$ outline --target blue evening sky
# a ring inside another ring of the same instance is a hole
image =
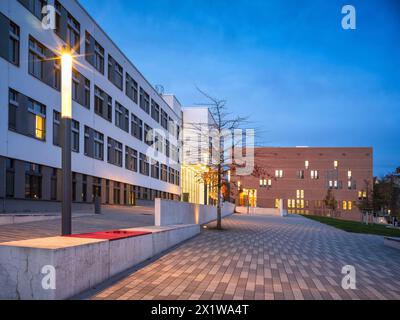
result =
[[[234,114],[249,116],[255,127],[263,127],[262,142],[268,146],[372,146],[374,150],[374,175],[382,175],[400,165],[400,1],[394,0],[310,0],[304,1],[284,0],[80,0],[81,3],[152,84],[163,84],[166,93],[175,93],[183,105],[191,105],[204,101],[196,90],[197,86],[217,97],[227,99],[229,110]],[[346,4],[353,4],[357,11],[357,30],[343,30],[341,26],[341,7]]]

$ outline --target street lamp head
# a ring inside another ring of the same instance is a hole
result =
[[[72,119],[72,70],[73,60],[72,56],[69,51],[64,50],[61,57],[61,114],[62,118],[67,118]]]

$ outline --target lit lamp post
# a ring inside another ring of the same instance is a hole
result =
[[[71,129],[72,107],[72,55],[68,52],[63,52],[61,59],[61,114],[62,158],[62,235],[71,235],[71,206],[72,196],[71,187],[72,183],[71,160]]]

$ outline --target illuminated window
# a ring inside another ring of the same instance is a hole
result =
[[[35,119],[36,124],[35,129],[35,137],[41,140],[44,140],[45,138],[45,120],[42,116],[38,115],[36,115]]]
[[[350,179],[348,182],[348,189],[351,189],[352,187],[352,182]]]
[[[260,187],[264,186],[263,185],[263,180],[261,178],[260,180],[259,184],[260,182]]]
[[[352,210],[352,201],[348,201],[348,210]]]
[[[309,167],[309,162],[307,159],[305,162],[305,168],[308,169]]]
[[[311,173],[311,179],[319,179],[319,171],[317,170],[312,170]]]
[[[337,168],[338,166],[338,162],[336,159],[334,162],[334,168]]]
[[[304,197],[304,190],[296,190],[296,196],[299,200],[299,198],[303,199]]]
[[[342,201],[343,210],[347,210],[347,201]]]
[[[283,176],[283,170],[275,170],[275,177],[280,178],[284,177]]]
[[[280,204],[280,199],[275,199],[275,208],[279,208]]]
[[[268,179],[268,186],[271,186],[272,184],[272,180],[270,179]]]
[[[352,171],[348,171],[348,179],[351,179],[352,177]]]

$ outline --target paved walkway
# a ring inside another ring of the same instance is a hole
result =
[[[138,206],[134,207],[108,206],[103,206],[101,215],[94,215],[78,217],[73,217],[72,222],[72,229],[73,233],[81,233],[115,229],[154,225],[154,208],[150,207],[142,207]],[[61,229],[61,219],[49,220],[8,225],[0,225],[0,242],[4,242],[44,237],[55,236],[60,235]]]
[[[105,299],[400,299],[400,251],[383,246],[383,237],[347,233],[299,216],[291,216],[284,218],[269,216],[258,216],[236,215],[223,220],[226,231],[206,229],[198,236],[186,242],[138,270],[129,271],[122,279],[109,281],[96,290],[88,292],[80,298]],[[341,270],[344,265],[354,265],[356,269],[356,290],[344,290],[341,286],[342,277]]]

